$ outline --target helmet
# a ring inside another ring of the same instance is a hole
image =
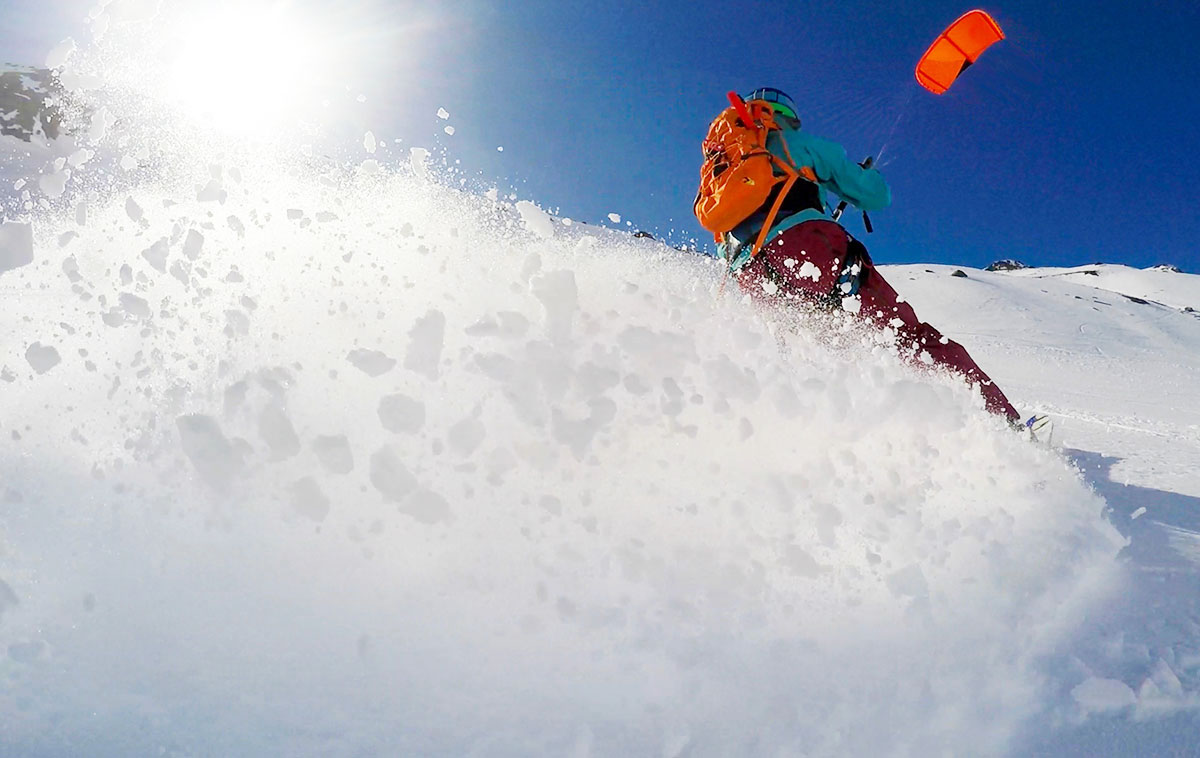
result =
[[[757,100],[769,103],[775,112],[794,119],[800,119],[794,102],[787,94],[776,88],[765,87],[756,89],[749,94],[744,100],[749,101]]]

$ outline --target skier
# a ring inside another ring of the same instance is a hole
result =
[[[877,170],[849,160],[842,146],[802,131],[794,101],[777,88],[757,88],[744,100],[730,92],[731,107],[714,120],[704,144],[705,161],[694,209],[699,221],[714,234],[732,275],[744,290],[769,300],[798,301],[812,307],[843,308],[880,327],[895,330],[897,342],[915,362],[945,367],[979,386],[988,410],[1018,425],[1021,417],[996,384],[977,366],[964,348],[921,320],[875,269],[864,245],[827,216],[827,189],[865,212],[883,209],[891,203],[890,190]]]

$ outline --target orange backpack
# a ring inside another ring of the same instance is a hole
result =
[[[732,104],[712,122],[702,146],[704,157],[699,188],[694,204],[694,212],[703,227],[712,232],[717,242],[723,242],[725,235],[763,206],[776,186],[782,184],[752,249],[752,256],[758,253],[788,193],[799,178],[815,182],[817,178],[810,167],[797,168],[784,142],[786,161],[772,154],[765,145],[770,131],[781,131],[770,105],[763,101],[744,102],[735,92],[727,94]]]

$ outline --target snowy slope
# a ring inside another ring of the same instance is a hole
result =
[[[1108,504],[1110,519],[1131,541],[1122,554],[1128,584],[1077,628],[1071,653],[1074,676],[1085,677],[1068,700],[1092,715],[1080,723],[1077,713],[1041,732],[1033,729],[1018,754],[1069,755],[1200,755],[1200,593],[1200,408],[1196,377],[1200,368],[1200,318],[1184,309],[1200,301],[1200,276],[1111,265],[1089,266],[1065,274],[1061,269],[1033,269],[996,273],[960,268],[968,277],[952,277],[953,266],[918,265],[885,267],[888,277],[924,317],[964,344],[1020,406],[1044,409],[1056,416],[1058,446]]]
[[[1033,446],[983,411],[981,398],[955,379],[914,372],[883,341],[844,322],[760,311],[726,287],[715,262],[613,231],[563,223],[533,205],[455,189],[421,161],[331,165],[293,151],[201,143],[93,108],[95,160],[65,169],[46,156],[5,153],[7,174],[29,177],[6,207],[34,228],[31,263],[25,238],[10,234],[0,293],[0,755],[1188,755],[1196,752],[1200,676],[1197,393],[1189,379],[1200,356],[1200,320],[1181,309],[1196,299],[1195,276],[1127,270],[1097,277],[1032,271],[952,277],[945,266],[886,267],[886,274],[923,316],[965,344],[1021,408],[1055,413],[1059,448]],[[124,155],[154,169],[105,175]]]
[[[1134,484],[1155,484],[1189,495],[1200,496],[1200,481],[1194,474],[1200,466],[1200,405],[1196,401],[1196,377],[1200,367],[1200,316],[1182,310],[1184,303],[1200,301],[1200,276],[1114,266],[1100,266],[1101,276],[1058,276],[1054,270],[1031,269],[996,274],[966,268],[967,278],[948,276],[955,269],[942,266],[889,266],[889,277],[924,317],[967,345],[986,370],[1028,408],[1042,408],[1060,417],[1068,440],[1107,453],[1106,442],[1117,428],[1138,444],[1122,443],[1121,460],[1114,463],[1114,476]],[[1178,307],[1149,299],[1170,292]]]

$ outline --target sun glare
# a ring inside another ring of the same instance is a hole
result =
[[[315,36],[277,5],[273,8],[240,8],[211,13],[194,21],[182,34],[180,47],[170,69],[167,97],[190,118],[224,131],[247,133],[267,131],[280,126],[297,113],[307,95],[314,94],[308,86],[319,66]]]

